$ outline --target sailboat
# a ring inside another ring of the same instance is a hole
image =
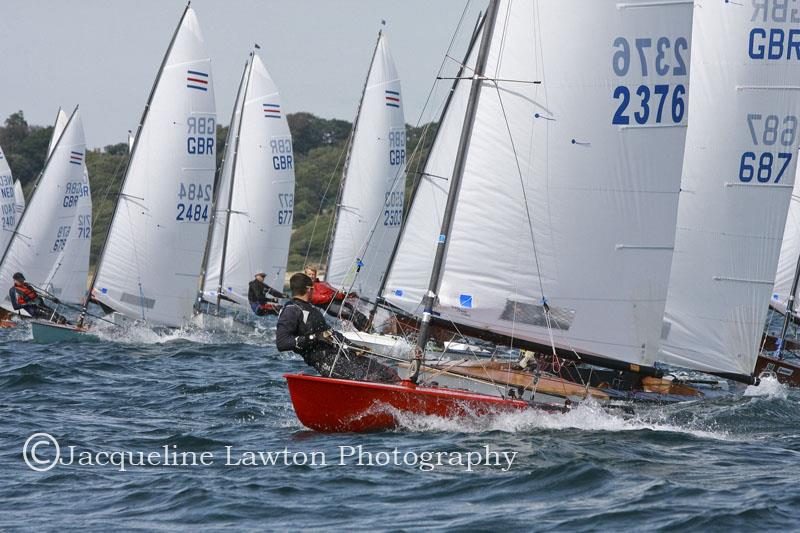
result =
[[[376,300],[403,218],[405,179],[406,135],[400,81],[389,48],[386,33],[381,29],[376,43],[355,121],[345,162],[340,196],[336,211],[331,249],[327,260],[326,281],[335,286],[354,291],[367,302]]]
[[[364,315],[371,314],[374,321],[375,307],[370,304],[378,298],[391,255],[399,235],[404,213],[406,174],[406,135],[401,84],[393,58],[390,52],[386,32],[381,30],[376,41],[349,142],[335,214],[330,248],[325,271],[325,280],[343,293],[357,295],[358,299],[350,298],[346,304]],[[388,339],[365,332],[348,330],[343,332],[344,336],[356,344],[374,349],[392,348],[400,339]]]
[[[230,124],[220,180],[215,192],[214,206],[203,266],[200,312],[195,318],[207,328],[218,326],[227,331],[237,325],[220,311],[226,307],[248,316],[252,314],[248,300],[248,285],[256,273],[266,273],[266,284],[281,291],[284,283],[294,209],[294,161],[291,135],[279,91],[259,55],[253,51],[245,65]]]
[[[305,425],[323,431],[381,429],[392,423],[391,411],[460,416],[456,404],[494,411],[542,404],[551,409],[550,394],[540,401],[535,378],[525,387],[481,381],[499,390],[500,397],[439,387],[451,373],[447,367],[430,364],[423,358],[432,326],[449,327],[467,335],[611,369],[615,374],[660,379],[664,372],[654,367],[658,351],[671,257],[687,120],[686,106],[692,2],[584,2],[557,0],[534,3],[491,0],[477,44],[465,61],[416,192],[384,285],[383,298],[397,310],[421,320],[415,353],[406,369],[407,381],[397,386],[306,376],[286,375],[297,416]],[[654,53],[639,60],[636,43],[650,43]],[[644,95],[658,95],[654,109],[638,107]],[[377,402],[390,405],[381,418],[370,419]],[[568,392],[559,405],[568,405]]]
[[[22,272],[28,282],[36,288],[46,287],[51,272],[66,244],[72,231],[85,176],[85,139],[80,113],[76,107],[52,145],[43,170],[37,180],[27,206],[20,219],[13,235],[4,250],[0,262],[0,286],[8,288],[12,287],[12,275],[16,272]],[[0,306],[7,310],[26,317],[25,311],[14,311],[7,292],[3,292]]]
[[[85,314],[91,299],[99,304],[118,322],[140,321],[152,327],[178,328],[189,322],[192,316],[210,215],[215,165],[216,120],[213,82],[209,59],[195,11],[187,5],[172,38],[156,78],[139,124],[119,195],[83,308]],[[63,327],[37,320],[32,327],[34,339],[40,342],[73,338],[86,331],[85,327]]]
[[[85,172],[77,196],[77,207],[74,221],[66,242],[42,286],[44,290],[58,298],[60,301],[73,304],[82,302],[86,295],[86,287],[88,279],[91,238],[92,205],[88,172],[84,166]],[[50,154],[66,124],[68,119],[63,110],[59,110],[48,150]]]
[[[800,68],[795,62],[774,62],[771,53],[760,52],[759,35],[765,32],[759,18],[737,4],[704,1],[696,8],[692,46],[692,87],[689,100],[690,125],[687,138],[676,235],[660,358],[662,362],[753,383],[765,365],[756,365],[769,302],[772,294],[797,165],[797,126],[800,103],[797,81]],[[774,20],[772,32],[789,31],[793,23]]]

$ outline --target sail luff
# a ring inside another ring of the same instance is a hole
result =
[[[167,62],[185,18],[191,6],[190,0],[184,10],[174,31],[167,49],[164,55],[147,100],[129,150],[129,154],[119,191],[123,191],[127,182],[132,162],[137,151],[140,135],[148,115],[157,88]],[[111,216],[106,234],[103,241],[85,299],[82,308],[82,313],[79,323],[81,323],[91,298],[105,255],[109,239],[120,205],[120,197],[118,197]]]
[[[487,10],[484,32],[477,58],[463,125],[446,204],[428,289],[423,301],[423,316],[417,342],[415,358],[410,380],[416,382],[429,336],[433,307],[439,286],[447,245],[447,240],[451,227],[460,185],[463,175],[478,106],[479,97],[492,40],[499,4],[498,0],[492,0]]]

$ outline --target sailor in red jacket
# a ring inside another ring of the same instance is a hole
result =
[[[368,327],[369,321],[368,317],[356,309],[355,302],[358,297],[356,292],[346,293],[338,290],[328,283],[320,280],[317,276],[317,270],[312,266],[307,266],[304,270],[306,276],[313,280],[313,291],[311,297],[310,303],[325,310],[326,313],[332,316],[339,317],[351,321],[356,328],[363,331]]]

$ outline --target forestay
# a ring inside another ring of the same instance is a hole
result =
[[[211,208],[216,146],[216,118],[210,60],[206,51],[202,34],[194,11],[187,7],[155,83],[144,121],[140,126],[98,270],[92,294],[97,300],[131,318],[144,319],[154,325],[179,327],[190,318],[197,289]]]
[[[79,112],[76,108],[54,146],[23,215],[0,263],[0,287],[11,287],[14,272],[22,272],[29,283],[40,287],[45,285],[48,275],[65,246],[72,231],[80,193],[85,173],[85,140],[83,126]],[[3,302],[8,304],[7,294],[3,294]]]
[[[16,192],[17,188],[13,181],[12,173],[1,147],[0,148],[0,193],[0,216],[2,216],[2,220],[0,236],[0,251],[4,251],[11,239],[17,224],[18,216],[16,208]]]
[[[749,375],[753,372],[773,284],[796,168],[798,115],[800,111],[800,61],[792,56],[791,39],[776,38],[796,31],[787,10],[768,9],[766,2],[731,3],[704,1],[697,5],[693,30],[692,83],[689,111],[691,118],[684,163],[674,258],[671,275],[662,358],[665,362],[692,368]]]
[[[406,134],[400,81],[389,49],[386,33],[380,32],[361,101],[343,177],[344,182],[336,217],[335,227],[326,273],[326,280],[335,286],[352,289],[366,300],[374,300],[377,296],[399,233],[403,217],[405,181]]]
[[[92,209],[88,172],[84,166],[85,171],[77,197],[77,207],[74,221],[65,246],[57,258],[43,286],[47,290],[64,302],[79,303],[83,301],[87,287],[91,241],[91,231]],[[60,108],[48,150],[50,154],[67,121],[67,116]]]
[[[248,285],[255,273],[263,272],[267,274],[265,282],[278,290],[283,290],[293,216],[294,192],[294,161],[291,136],[279,91],[259,56],[253,54],[250,71],[237,98],[236,109],[231,125],[229,139],[236,143],[236,132],[239,132],[238,145],[227,150],[215,209],[216,213],[203,291],[205,299],[214,300],[221,282],[224,296],[244,305],[248,304]],[[220,282],[223,253],[225,254],[224,274]],[[227,222],[228,242],[223,250]],[[243,112],[240,117],[241,98],[244,98]],[[230,216],[227,212],[230,197]]]
[[[600,1],[553,0],[536,2],[501,2],[481,92],[442,273],[435,312],[452,321],[507,336],[637,364],[651,364],[657,353],[673,241],[686,121],[685,96],[688,86],[689,44],[692,2]],[[386,294],[421,294],[429,278],[418,280],[413,290],[390,279]],[[412,207],[412,216],[438,216],[443,207],[438,203],[421,213]],[[438,230],[425,243],[432,259]],[[452,168],[435,172],[450,178]]]

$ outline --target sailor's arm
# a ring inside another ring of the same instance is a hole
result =
[[[301,310],[295,306],[290,306],[283,309],[278,319],[276,331],[276,346],[279,351],[301,351],[311,348],[316,341],[316,334],[301,334],[300,329],[303,318]]]

